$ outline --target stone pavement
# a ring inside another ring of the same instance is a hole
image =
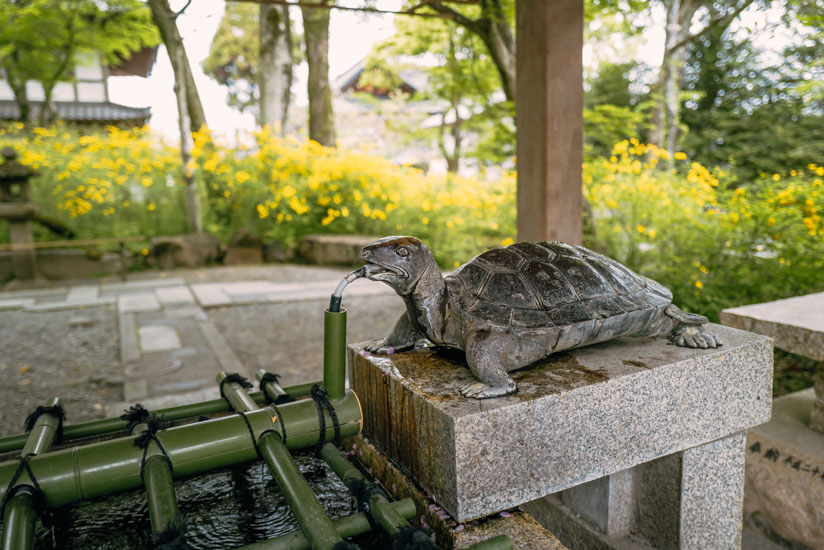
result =
[[[274,354],[264,349],[257,364],[248,364],[239,357],[244,351],[233,348],[227,340],[238,340],[232,333],[235,326],[249,328],[243,321],[248,319],[255,330],[252,340],[271,340],[270,345],[285,349],[287,358],[298,337],[285,341],[272,338],[273,331],[279,335],[289,330],[289,325],[300,325],[299,312],[304,311],[314,317],[321,315],[330,294],[341,279],[333,271],[307,268],[294,273],[306,276],[297,282],[278,282],[263,279],[249,280],[192,282],[196,277],[172,277],[122,282],[90,282],[59,288],[0,292],[0,311],[14,309],[43,314],[46,322],[50,312],[85,309],[103,306],[116,307],[124,402],[107,404],[105,408],[106,415],[118,415],[127,404],[140,402],[148,408],[212,399],[218,395],[214,376],[220,371],[239,372],[253,380],[256,368],[278,369],[266,365],[266,356]],[[364,312],[374,308],[375,299],[384,313],[373,318],[369,332],[374,337],[381,337],[402,310],[402,302],[383,284],[361,280],[346,288],[345,302],[356,302]],[[322,322],[302,329],[302,335],[318,347],[322,345]],[[320,372],[318,364],[301,370],[286,383],[311,381]],[[234,322],[221,322],[221,315],[234,315]],[[296,315],[295,304],[301,304]],[[340,270],[341,277],[348,270]]]

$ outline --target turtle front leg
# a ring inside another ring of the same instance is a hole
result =
[[[390,334],[385,339],[377,340],[365,346],[365,350],[371,353],[388,355],[395,352],[409,349],[413,347],[417,341],[426,337],[411,322],[406,311],[404,312],[398,320]]]
[[[479,381],[461,387],[459,391],[464,397],[483,399],[505,396],[515,393],[517,389],[515,381],[509,376],[507,371],[516,368],[512,363],[517,354],[518,344],[515,339],[485,331],[471,333],[467,339],[465,353],[469,368]]]

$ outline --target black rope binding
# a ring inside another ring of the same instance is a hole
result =
[[[15,457],[20,463],[14,474],[13,474],[0,503],[0,519],[4,518],[5,510],[7,503],[13,496],[19,492],[28,491],[31,495],[34,508],[44,525],[51,526],[54,522],[54,518],[46,505],[45,495],[40,486],[31,468],[29,461],[36,454],[30,453],[26,455]],[[24,470],[27,472],[31,485],[25,484],[15,488],[16,484]]]
[[[237,383],[247,390],[254,386],[244,377],[237,373],[233,373],[228,375],[221,381],[219,385],[220,393],[221,397],[229,404],[231,409],[231,404],[224,392],[224,386],[228,383]]]
[[[48,414],[58,418],[58,426],[56,434],[56,442],[59,443],[63,440],[63,424],[66,418],[64,410],[61,405],[55,405],[53,406],[39,406],[25,419],[25,431],[30,432],[33,428],[38,418],[43,414]]]
[[[192,546],[188,543],[181,532],[175,527],[173,527],[168,530],[154,535],[152,537],[154,550],[191,550]]]
[[[258,457],[262,458],[262,456],[258,444],[258,439],[255,435],[252,426],[245,413],[237,410],[237,414],[243,419],[246,424],[248,430]]]
[[[120,415],[120,419],[128,423],[126,428],[128,435],[131,435],[134,427],[140,424],[146,423],[151,413],[139,403],[124,410],[124,414]]]
[[[273,373],[266,372],[261,378],[259,382],[259,388],[263,393],[267,404],[281,405],[282,404],[296,401],[295,398],[287,393],[278,395],[276,399],[273,401],[265,390],[265,384],[272,383],[279,384],[280,375]]]
[[[412,526],[401,528],[400,532],[392,536],[392,543],[391,550],[438,550],[438,546],[432,541],[426,530],[420,527]]]
[[[277,405],[296,401],[295,398],[288,394],[279,395],[273,402],[265,389],[265,385],[271,382],[279,384],[280,375],[272,373],[266,372],[261,378],[259,382],[259,388],[263,393],[267,403],[273,406],[280,425],[281,430],[280,436],[284,443],[286,443],[286,434],[285,423],[282,415]]]
[[[326,425],[324,409],[328,412],[332,420],[335,434],[334,441],[337,446],[340,438],[340,424],[334,407],[327,397],[328,393],[327,389],[315,383],[311,388],[311,397],[315,402],[317,409],[319,421],[319,438],[315,450],[316,457],[320,458],[321,454],[321,449],[325,441],[326,431]]]
[[[156,433],[168,427],[168,422],[166,422],[162,415],[149,414],[145,422],[147,427],[133,442],[133,446],[143,449],[143,452],[140,465],[140,476],[142,481],[144,478],[144,472],[148,449],[150,442],[154,441],[158,447],[167,463],[171,472],[173,472],[173,466],[171,460],[161,442],[156,436]]]
[[[365,514],[372,530],[376,529],[377,526],[371,513],[369,502],[373,495],[380,495],[389,500],[388,496],[380,487],[377,483],[371,482],[367,482],[363,479],[359,478],[355,478],[345,483],[356,502],[357,509]]]

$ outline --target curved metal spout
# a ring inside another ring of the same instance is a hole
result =
[[[340,308],[343,291],[347,285],[357,279],[365,276],[365,267],[361,267],[351,272],[344,277],[337,286],[331,296],[329,310],[331,312],[340,312]]]

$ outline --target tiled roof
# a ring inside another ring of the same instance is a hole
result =
[[[150,107],[140,108],[130,107],[108,102],[53,102],[53,106],[59,119],[67,121],[90,122],[114,122],[134,120],[144,122],[151,116]],[[19,109],[14,101],[6,100],[0,100],[0,120],[19,120]],[[42,102],[34,101],[31,103],[32,115],[35,120],[39,118]]]

